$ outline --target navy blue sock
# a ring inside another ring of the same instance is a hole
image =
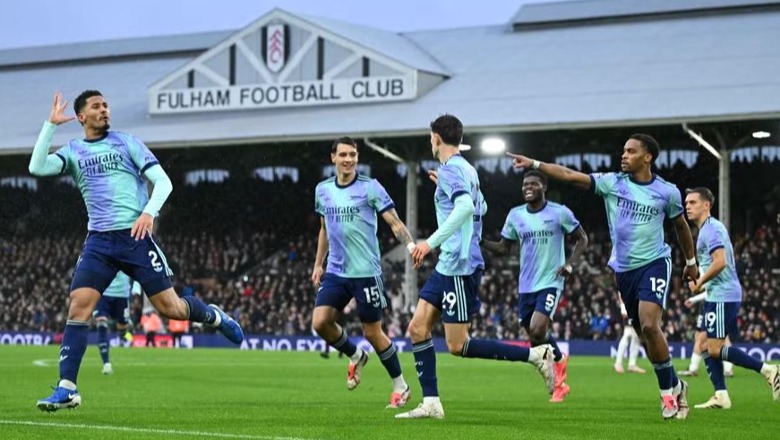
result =
[[[679,380],[676,375],[670,357],[665,360],[657,363],[653,363],[654,370],[656,374],[659,387],[660,390],[674,389],[679,384]]]
[[[356,353],[357,349],[356,345],[350,341],[342,327],[340,338],[335,342],[330,344],[333,348],[344,354],[349,357],[353,356]]]
[[[68,320],[65,327],[60,352],[60,360],[59,365],[60,375],[60,379],[68,380],[77,384],[77,377],[82,359],[87,347],[87,340],[89,328],[89,323],[82,321]]]
[[[432,340],[430,339],[412,345],[412,349],[415,361],[415,366],[424,397],[439,397],[436,370],[436,360],[434,346]]]
[[[726,390],[726,387],[724,375],[724,369],[722,360],[713,358],[709,354],[708,352],[703,352],[701,356],[704,361],[710,379],[716,391],[721,390]]]
[[[398,358],[397,351],[395,346],[392,342],[391,345],[386,349],[378,354],[381,361],[388,373],[391,378],[395,378],[399,377],[402,373],[401,365]]]
[[[107,322],[103,321],[97,324],[98,336],[98,346],[101,358],[104,364],[109,362],[109,351],[108,330],[108,326]]]
[[[181,298],[188,306],[189,310],[188,319],[193,322],[199,322],[209,324],[213,324],[216,320],[217,315],[215,310],[209,307],[199,299],[193,296],[185,296]]]
[[[753,370],[760,373],[763,363],[759,360],[751,356],[739,349],[726,346],[721,347],[721,360],[730,362],[741,367]]]
[[[548,336],[547,343],[551,345],[553,349],[554,361],[558,362],[562,359],[563,355],[559,348],[555,339],[550,333]]]
[[[490,359],[527,362],[529,358],[530,348],[499,342],[501,341],[482,339],[468,339],[465,343],[462,352],[462,357]]]

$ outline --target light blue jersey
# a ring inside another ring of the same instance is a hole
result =
[[[61,173],[66,173],[72,176],[82,194],[88,213],[88,230],[101,232],[126,229],[130,229],[142,212],[148,201],[148,190],[142,175],[145,170],[158,163],[157,159],[141,141],[126,133],[109,131],[105,136],[94,141],[72,140],[54,153],[64,161]]]
[[[315,191],[315,210],[324,220],[328,238],[329,250],[326,272],[345,278],[367,278],[381,275],[380,253],[377,235],[377,215],[394,208],[394,203],[382,185],[377,180],[357,174],[353,181],[342,187],[337,182],[336,177],[332,177],[318,184]]]
[[[502,237],[507,240],[520,242],[520,270],[518,288],[519,293],[524,294],[532,293],[551,288],[562,289],[564,284],[564,279],[556,275],[558,269],[565,264],[565,235],[574,232],[581,224],[566,206],[553,202],[547,201],[541,209],[533,212],[527,204],[519,206],[511,210],[508,215],[502,231]]]
[[[677,187],[654,174],[650,182],[636,182],[627,173],[597,173],[590,175],[592,190],[604,199],[612,245],[612,251],[608,265],[616,272],[625,272],[641,267],[658,259],[671,257],[671,248],[664,242],[664,229],[663,224],[665,218],[673,219],[683,214],[680,192]]]
[[[707,302],[742,302],[742,289],[737,275],[733,247],[725,227],[720,221],[709,216],[700,229],[696,248],[701,274],[705,273],[712,264],[712,253],[719,249],[725,249],[726,267],[716,276],[705,284]]]
[[[123,272],[119,271],[114,279],[111,283],[106,289],[103,293],[103,296],[106,296],[118,298],[129,298],[130,294],[131,281],[130,277]]]
[[[445,241],[440,246],[441,251],[436,269],[439,273],[449,276],[458,276],[471,275],[478,269],[484,269],[484,262],[479,245],[482,235],[482,217],[486,212],[487,205],[481,192],[477,171],[461,155],[455,154],[439,167],[437,188],[435,192],[435,207],[438,227],[442,226],[454,208],[454,202],[457,197],[464,194],[469,194],[474,202],[475,210],[473,218],[468,221]]]

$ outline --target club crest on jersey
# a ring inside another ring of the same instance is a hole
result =
[[[286,44],[287,34],[284,24],[272,24],[267,27],[266,32],[266,46],[265,59],[267,68],[274,73],[280,72],[286,64],[287,56]]]

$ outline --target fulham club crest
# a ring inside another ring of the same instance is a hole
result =
[[[283,69],[287,59],[287,47],[288,47],[286,26],[282,24],[274,24],[266,27],[264,34],[264,51],[266,66],[273,73],[277,73]]]

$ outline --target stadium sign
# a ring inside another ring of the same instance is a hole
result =
[[[400,76],[393,77],[345,79],[325,81],[291,82],[280,84],[265,84],[241,86],[162,90],[155,93],[152,98],[150,113],[169,113],[226,110],[258,109],[267,108],[364,103],[413,99],[415,87],[413,78]]]
[[[375,49],[370,49],[351,39],[339,34],[339,30],[280,10],[274,10],[207,51],[150,87],[147,91],[149,114],[165,114],[355,104],[414,100],[418,95],[418,79],[424,78],[422,89],[427,90],[445,78],[439,73],[420,71],[395,57],[390,57]],[[408,52],[407,42],[397,35],[388,33],[378,46],[384,45],[395,54]]]

